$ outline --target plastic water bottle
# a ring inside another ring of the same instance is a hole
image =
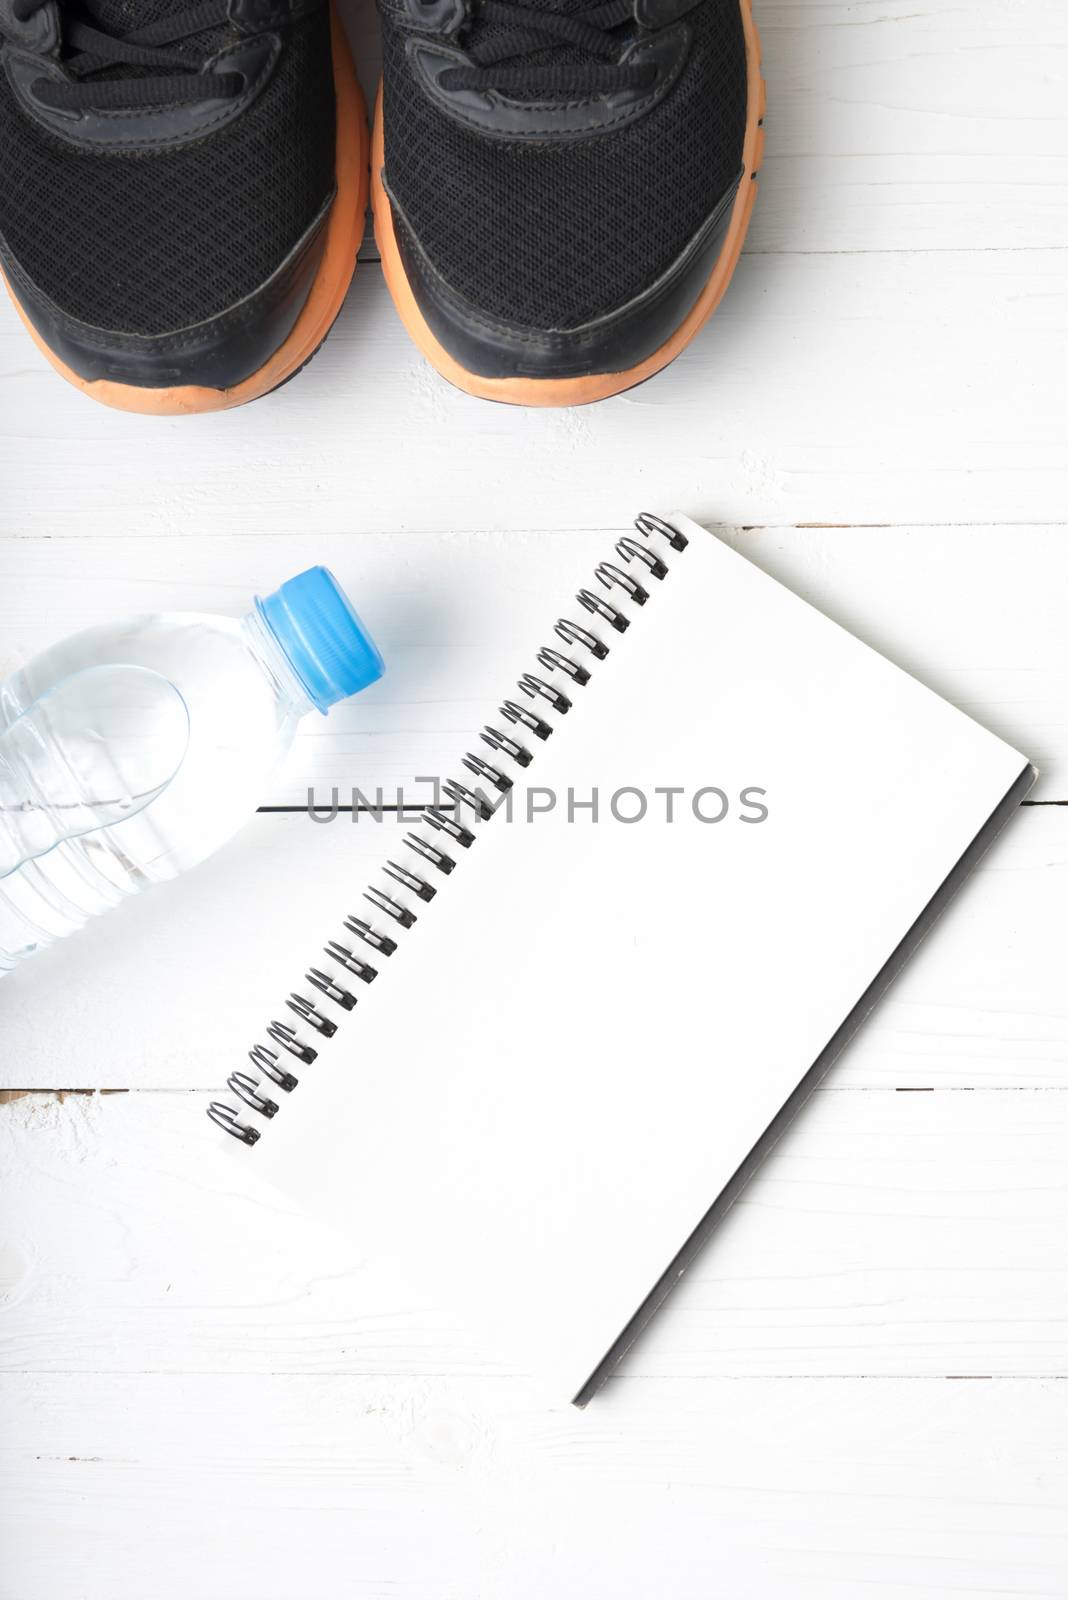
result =
[[[129,896],[176,876],[209,856],[231,837],[261,802],[270,773],[290,745],[301,719],[365,688],[383,673],[383,661],[347,598],[327,569],[317,566],[288,581],[240,620],[200,614],[152,614],[82,631],[44,651],[0,686],[0,974]]]

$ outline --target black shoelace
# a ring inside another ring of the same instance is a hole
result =
[[[205,0],[176,15],[122,35],[114,34],[77,14],[70,5],[60,0],[63,66],[72,81],[63,84],[43,77],[34,86],[41,101],[60,110],[118,110],[160,105],[193,104],[209,98],[229,98],[241,93],[245,81],[240,73],[204,74],[202,61],[171,46],[228,23],[227,0]],[[28,22],[43,0],[15,0],[14,10],[17,21]],[[136,70],[118,77],[95,76],[115,68]],[[143,77],[136,74],[139,68],[149,69]]]
[[[609,0],[571,15],[525,5],[516,0],[481,0],[474,9],[473,25],[466,48],[472,66],[451,68],[441,75],[440,83],[444,89],[496,90],[553,96],[603,93],[648,87],[657,74],[653,64],[621,63],[619,57],[625,43],[615,31],[634,20],[633,0]],[[569,46],[596,60],[536,62],[522,59],[556,46]],[[488,38],[477,39],[479,21],[495,25]]]

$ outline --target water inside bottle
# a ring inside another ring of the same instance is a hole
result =
[[[166,790],[181,767],[189,746],[190,720],[185,700],[170,679],[141,666],[114,664],[88,668],[68,676],[24,710],[6,704],[7,725],[0,730],[0,973],[23,956],[81,926],[87,918],[141,887],[139,862],[143,857],[148,809]]]

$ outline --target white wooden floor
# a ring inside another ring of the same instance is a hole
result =
[[[362,266],[336,332],[311,369],[275,396],[228,417],[153,422],[95,410],[48,372],[6,306],[0,312],[0,669],[68,630],[130,609],[229,609],[316,560],[330,564],[355,594],[391,665],[385,682],[302,737],[268,804],[300,804],[309,783],[377,786],[453,764],[482,708],[555,615],[558,598],[640,508],[678,505],[729,530],[745,551],[1016,743],[1043,766],[1036,792],[625,1369],[586,1413],[532,1411],[515,1376],[469,1370],[443,1328],[363,1317],[346,1268],[292,1215],[264,1205],[216,1163],[203,1111],[344,885],[359,886],[395,824],[313,828],[299,815],[261,814],[218,862],[32,963],[2,986],[0,1085],[30,1091],[1,1105],[0,1600],[719,1600],[1068,1596],[1068,537],[1068,10],[1051,0],[761,0],[769,92],[768,153],[750,243],[724,307],[670,371],[634,393],[588,410],[541,415],[482,405],[446,389],[404,339],[373,258]],[[369,85],[376,74],[370,17],[350,15]]]

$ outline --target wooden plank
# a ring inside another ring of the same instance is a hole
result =
[[[889,1600],[945,1600],[948,1595],[1061,1600],[1068,1582],[1065,1517],[1068,1384],[1031,1382],[992,1384],[893,1381],[619,1382],[587,1411],[533,1412],[509,1382],[262,1378],[233,1373],[196,1377],[130,1374],[93,1383],[68,1375],[8,1380],[1,1468],[5,1600],[176,1600],[194,1593],[249,1600],[351,1597],[355,1600],[541,1600],[548,1593],[706,1600],[710,1594],[777,1600],[851,1600],[870,1589]]]
[[[359,909],[365,884],[381,880],[381,863],[395,852],[405,827],[394,818],[339,817],[330,825],[313,824],[304,816],[259,816],[213,863],[104,917],[95,926],[34,957],[4,982],[0,1085],[15,1088],[219,1088],[283,1005],[329,937],[344,939],[343,916]],[[1037,1087],[1062,1085],[1068,1060],[1068,1010],[1063,983],[1063,909],[1068,897],[1068,815],[1063,807],[1023,809],[861,1032],[836,1070],[836,1082],[855,1087]],[[447,890],[443,890],[432,914],[448,916]],[[358,1042],[358,1015],[349,1028]]]
[[[823,1090],[783,1142],[624,1367],[627,1376],[1068,1376],[1061,1326],[1068,1315],[1067,1182],[1068,1095],[1058,1091],[888,1093]],[[452,1328],[423,1307],[367,1305],[359,1269],[359,1219],[342,1219],[346,1250],[292,1204],[262,1190],[253,1153],[226,1145],[205,1119],[203,1094],[130,1094],[101,1097],[28,1097],[0,1109],[5,1334],[0,1361],[7,1372],[340,1373],[363,1376],[473,1374],[481,1365]]]
[[[573,593],[630,523],[569,532],[348,534],[204,535],[190,531],[148,538],[134,532],[106,537],[0,538],[0,674],[56,638],[100,620],[146,610],[187,609],[239,614],[260,594],[313,562],[326,562],[347,586],[386,655],[388,675],[368,693],[306,723],[284,774],[263,797],[266,804],[303,804],[309,783],[321,791],[407,784],[414,775],[449,771],[549,634],[554,618],[574,611]],[[1044,772],[1035,798],[1068,799],[1068,528],[911,527],[719,530],[758,563],[1028,754]],[[701,514],[700,498],[693,490],[685,505]],[[628,509],[631,516],[647,501],[645,491]]]
[[[339,817],[328,826],[289,816],[258,816],[214,862],[103,917],[95,926],[32,958],[4,982],[0,1087],[219,1088],[273,1019],[329,937],[344,939],[343,916],[359,909],[365,884],[381,881],[381,863],[395,852],[405,828],[393,817]],[[1063,914],[1068,895],[1068,807],[1035,807],[1022,810],[857,1037],[836,1069],[835,1082],[852,1087],[1054,1087],[1064,1084],[1068,1052],[1068,1008],[1063,981]],[[432,913],[448,916],[447,886]],[[472,972],[472,1005],[477,1002],[477,975]],[[348,1027],[358,1045],[358,1015]]]
[[[681,503],[739,523],[1051,522],[1063,519],[1068,478],[1067,421],[1061,399],[1068,250],[856,255],[761,255],[744,258],[723,307],[687,353],[655,381],[596,407],[542,412],[490,405],[455,392],[430,370],[400,327],[378,271],[361,270],[331,339],[300,381],[224,418],[147,419],[95,409],[47,369],[8,306],[0,310],[0,390],[19,384],[0,455],[9,525],[22,532],[110,535],[116,532],[343,532],[372,529],[615,525],[647,502]]]

